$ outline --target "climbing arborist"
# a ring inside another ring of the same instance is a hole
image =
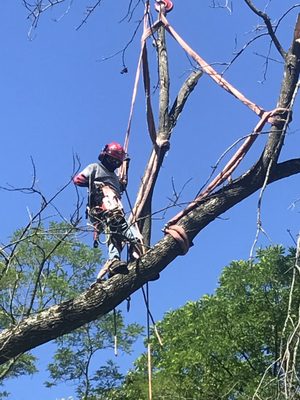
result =
[[[129,226],[125,218],[125,215],[121,201],[121,194],[126,189],[127,181],[127,176],[119,178],[115,172],[123,163],[129,164],[129,159],[123,148],[119,143],[112,142],[105,145],[98,157],[99,162],[88,165],[84,170],[74,177],[73,181],[76,185],[88,188],[89,198],[87,208],[87,216],[91,222],[94,228],[94,247],[98,247],[99,237],[99,233],[105,232],[108,249],[108,259],[103,269],[108,272],[110,276],[127,271],[127,263],[121,260],[121,252],[125,242],[129,242],[129,254],[131,258],[138,258],[142,253],[142,243],[141,238],[136,230],[133,226]],[[99,280],[103,277],[98,275]]]

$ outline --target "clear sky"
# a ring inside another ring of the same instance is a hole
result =
[[[36,30],[28,37],[30,22],[27,18],[28,14],[21,2],[2,0],[0,4],[1,17],[0,34],[1,51],[0,74],[1,85],[0,100],[1,111],[0,126],[1,133],[0,186],[26,187],[31,185],[33,173],[31,158],[34,162],[39,187],[48,198],[69,180],[73,172],[73,155],[78,154],[82,167],[95,160],[104,144],[113,140],[123,143],[126,129],[139,49],[140,31],[129,46],[125,56],[128,74],[121,74],[122,60],[120,55],[109,58],[129,43],[137,21],[142,15],[144,7],[140,3],[131,20],[120,22],[127,12],[127,1],[118,2],[104,1],[81,29],[76,30],[84,16],[84,2],[73,2],[71,8],[67,9],[68,2],[43,14]],[[155,193],[153,210],[160,210],[167,206],[175,185],[177,192],[182,191],[182,202],[191,200],[205,182],[220,155],[239,138],[250,133],[258,118],[243,105],[221,89],[208,77],[204,76],[191,96],[173,133],[170,150],[164,164]],[[194,245],[186,256],[178,258],[162,272],[160,280],[150,284],[151,310],[156,320],[161,319],[166,312],[214,291],[222,268],[234,259],[248,258],[256,233],[258,192],[212,223],[195,239]],[[170,23],[200,55],[219,71],[223,71],[235,52],[253,37],[252,32],[261,22],[241,1],[233,0],[233,11],[211,7],[211,0],[174,1],[174,9],[168,16]],[[249,98],[267,110],[275,108],[279,92],[283,65],[277,53],[273,50],[265,76],[265,65],[269,44],[269,39],[254,42],[228,70],[224,76]],[[259,236],[258,246],[281,244],[287,247],[293,245],[288,229],[296,239],[299,229],[299,204],[289,207],[300,198],[299,180],[297,176],[271,185],[265,192],[262,208],[263,227],[268,236]],[[129,194],[133,202],[151,147],[146,128],[143,89],[140,85],[129,147],[131,159]],[[73,387],[63,386],[51,390],[43,388],[43,381],[48,377],[43,371],[51,353],[51,345],[45,345],[33,351],[40,357],[40,375],[8,382],[5,388],[12,393],[10,400],[30,400],[36,398],[51,400],[66,398],[73,395]],[[5,243],[12,232],[28,222],[29,213],[38,209],[38,201],[28,196],[1,190],[0,219],[1,223],[0,240]],[[189,60],[179,46],[169,36],[168,41],[171,82],[171,102],[192,68]],[[293,119],[280,160],[299,156],[300,141],[299,137],[300,119],[298,98]],[[146,312],[140,291],[132,296],[131,310],[125,319],[145,324]],[[269,4],[267,10],[274,22],[296,1],[260,1],[254,3],[263,9]],[[288,48],[291,41],[297,10],[287,16],[278,29],[278,35],[284,47]],[[56,201],[56,205],[67,218],[72,212],[76,202],[75,190],[71,185]],[[154,224],[153,243],[162,237],[161,227],[180,209],[170,209],[163,220],[163,214],[157,214]],[[256,158],[266,141],[263,134],[240,167],[239,172],[247,169]],[[150,39],[148,45],[153,88],[157,83],[155,51]],[[130,368],[132,359],[120,354],[118,360],[123,370]],[[134,357],[144,349],[139,343],[135,349]],[[153,106],[157,112],[157,99],[154,93]],[[97,363],[103,363],[100,355]],[[92,238],[86,240],[92,244]]]

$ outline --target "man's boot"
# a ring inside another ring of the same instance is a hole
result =
[[[128,271],[127,267],[127,263],[116,258],[115,259],[109,260],[106,262],[109,263],[107,267],[108,271],[108,276],[109,278],[117,274],[126,274]]]

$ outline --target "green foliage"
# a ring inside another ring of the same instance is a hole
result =
[[[154,335],[152,339],[153,353],[153,399],[196,399],[214,400],[223,399],[234,400],[259,399],[268,400],[281,399],[282,373],[280,369],[280,351],[285,342],[287,336],[282,334],[287,314],[292,276],[295,265],[295,253],[291,250],[286,256],[282,247],[273,247],[258,251],[256,262],[244,261],[233,261],[222,273],[219,286],[214,295],[206,295],[197,302],[190,302],[178,310],[167,313],[158,326],[163,342],[163,347],[159,346],[158,341]],[[128,374],[124,385],[119,390],[117,399],[137,399],[142,400],[148,398],[147,371],[147,361],[145,353],[136,362],[135,369]],[[293,314],[297,314],[299,307],[299,281],[297,281],[291,306]],[[296,368],[299,372],[300,365],[298,356]]]
[[[74,227],[64,223],[50,223],[48,230],[42,226],[25,230],[20,230],[15,233],[12,238],[11,253],[8,259],[0,263],[0,302],[1,306],[0,317],[0,327],[3,329],[32,314],[43,310],[46,306],[50,306],[72,297],[84,290],[93,279],[100,260],[100,254],[99,250],[92,249],[78,240],[76,236],[77,232]]]
[[[30,315],[38,313],[45,308],[73,297],[87,289],[94,280],[101,261],[101,254],[99,249],[93,249],[79,241],[78,236],[80,232],[74,226],[64,223],[57,223],[51,222],[47,228],[40,224],[36,227],[18,230],[11,239],[11,244],[0,255],[0,329],[10,328]],[[80,397],[92,399],[94,395],[99,399],[102,392],[112,388],[122,379],[117,367],[109,360],[106,365],[95,368],[92,363],[94,354],[100,350],[112,348],[114,344],[114,319],[110,314],[103,318],[93,322],[57,340],[57,351],[54,357],[54,362],[48,367],[52,378],[47,384],[49,387],[61,381],[71,380],[78,384],[77,391]],[[24,354],[0,367],[0,384],[4,379],[13,378],[26,374],[32,374],[36,372],[35,359],[31,354]],[[125,327],[122,315],[117,312],[116,317],[119,346],[120,350],[130,353],[132,344],[143,329],[135,323]],[[0,398],[7,396],[7,392],[1,392]]]
[[[11,243],[5,250],[0,253],[0,311],[0,328],[5,329],[13,326],[23,319],[44,309],[44,308],[68,299],[85,289],[94,278],[102,255],[99,250],[92,249],[77,239],[77,230],[71,225],[64,223],[57,223],[51,222],[47,228],[41,225],[16,231],[11,239]],[[14,377],[24,374],[31,374],[37,371],[34,365],[35,358],[28,353],[12,360],[0,367],[0,379]]]
[[[54,358],[54,362],[48,366],[52,380],[46,383],[48,387],[56,384],[60,382],[70,381],[77,386],[77,390],[78,398],[87,400],[100,399],[107,400],[107,393],[118,387],[124,378],[113,361],[107,360],[106,365],[98,366],[93,362],[95,354],[100,350],[113,348],[115,339],[113,333],[116,327],[116,336],[119,350],[130,354],[132,344],[141,333],[143,329],[138,324],[131,324],[125,327],[121,312],[116,312],[115,318],[110,313],[99,320],[91,323],[57,340],[58,350]]]

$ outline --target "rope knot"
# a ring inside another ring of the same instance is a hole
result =
[[[290,109],[286,108],[278,108],[274,109],[270,116],[269,122],[274,125],[279,125],[286,122],[290,123],[292,120],[292,112]]]
[[[170,141],[167,139],[163,139],[157,138],[156,141],[156,146],[157,144],[158,148],[163,149],[167,151],[170,149]]]

